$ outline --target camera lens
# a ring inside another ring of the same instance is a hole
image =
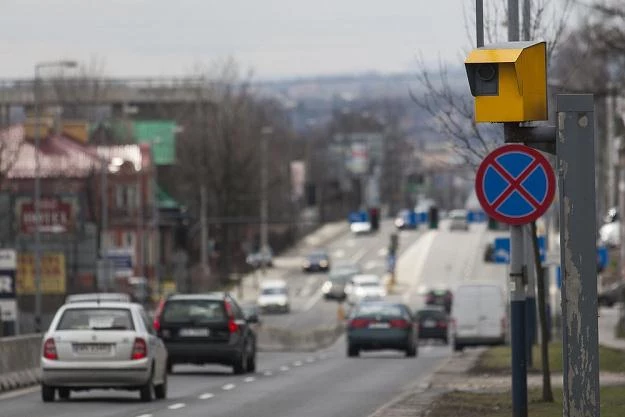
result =
[[[477,67],[477,75],[481,81],[491,81],[496,75],[496,68],[494,64],[482,64]]]

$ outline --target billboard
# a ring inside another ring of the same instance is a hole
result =
[[[76,199],[43,198],[40,200],[39,231],[43,233],[52,233],[56,234],[69,233],[73,232],[75,228],[77,207],[76,203]],[[35,205],[33,199],[29,197],[20,197],[16,199],[15,206],[18,232],[22,234],[34,234],[36,225]]]
[[[17,255],[16,251],[12,249],[0,249],[0,324],[3,322],[13,322],[17,320],[16,287],[16,277]]]
[[[47,252],[42,254],[41,261],[41,290],[43,294],[66,294],[66,276],[65,257],[63,253],[57,252]],[[34,254],[30,253],[19,253],[17,257],[16,292],[19,295],[35,294],[36,290],[35,275]]]
[[[294,201],[298,200],[304,197],[306,180],[306,166],[304,161],[299,160],[295,160],[290,163],[292,199]]]
[[[133,123],[133,135],[138,143],[150,143],[156,165],[170,165],[175,163],[175,135],[177,127],[175,121],[138,121]]]
[[[362,175],[367,173],[369,168],[369,155],[368,148],[367,144],[363,143],[352,143],[350,147],[350,152],[348,156],[347,165],[348,169],[352,174],[357,175]]]

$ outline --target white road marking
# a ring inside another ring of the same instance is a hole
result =
[[[324,359],[326,359],[327,355],[325,354],[321,354],[320,353],[319,358],[323,360]]]
[[[346,246],[350,248],[355,246],[356,244],[355,240],[353,239],[349,239],[348,241],[347,239]]]
[[[214,397],[214,394],[210,393],[205,393],[201,395],[198,398],[202,400],[210,399]]]
[[[257,379],[254,377],[248,377],[244,379],[244,382],[248,383],[253,382]]]
[[[338,258],[343,258],[345,255],[345,250],[342,249],[338,249],[334,251],[333,256],[333,257]]]
[[[299,367],[303,365],[304,364],[300,361],[296,361],[292,364],[296,367]]]
[[[290,368],[287,366],[282,366],[281,368],[280,366],[280,371],[285,372],[289,370]]]
[[[355,263],[359,262],[364,256],[366,254],[366,250],[364,248],[360,248],[350,259],[351,261]]]
[[[316,284],[317,279],[313,277],[308,279],[306,284],[301,290],[299,296],[303,298],[310,296],[313,292],[314,285]]]
[[[223,390],[228,391],[233,389],[237,386],[233,384],[227,384],[222,387]]]
[[[168,408],[171,410],[175,410],[180,409],[185,407],[187,405],[184,403],[177,403],[170,405]]]
[[[373,260],[370,260],[365,263],[364,268],[366,270],[370,270],[376,268],[379,264],[378,262]]]
[[[138,416],[136,417],[152,417],[152,414],[143,414]]]
[[[315,358],[313,357],[307,357],[306,360],[307,363],[311,363],[315,362]]]
[[[415,288],[420,282],[424,267],[429,255],[430,249],[437,235],[436,231],[431,230],[424,235],[413,245],[409,248],[407,252],[403,254],[398,263],[405,263],[404,259],[408,260],[409,258],[411,265],[410,269],[411,276],[406,279],[406,277],[402,276],[401,271],[406,268],[402,265],[398,265],[398,280],[406,282],[407,284],[411,286],[411,290],[405,292],[403,299],[405,303],[409,302]]]
[[[385,256],[388,254],[388,248],[384,247],[378,251],[378,256],[384,257]]]
[[[309,310],[323,297],[323,293],[321,289],[321,287],[308,301],[304,306],[303,309],[304,313],[305,312]]]
[[[273,375],[274,374],[270,371],[265,371],[263,375],[268,377]]]

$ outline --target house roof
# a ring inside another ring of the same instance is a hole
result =
[[[145,149],[137,145],[115,146],[111,147],[83,145],[63,135],[52,135],[41,140],[39,157],[40,163],[40,177],[44,178],[67,177],[76,178],[87,177],[95,170],[101,169],[103,162],[108,160],[109,165],[113,158],[119,158],[123,161],[128,161],[134,164],[136,168],[146,167],[149,163],[149,148]],[[35,177],[35,147],[34,142],[26,139],[23,126],[14,126],[0,132],[0,170],[10,179],[27,179]]]

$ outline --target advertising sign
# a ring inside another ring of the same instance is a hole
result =
[[[133,267],[134,263],[133,262],[134,252],[133,248],[116,248],[114,249],[109,249],[107,254],[107,258],[113,263],[114,275],[116,277],[129,277],[133,275],[134,271]]]
[[[49,198],[44,198],[40,200],[40,213],[39,230],[43,233],[67,233],[73,231],[75,220],[75,207],[73,202],[59,199]],[[26,234],[34,234],[36,225],[35,206],[32,198],[19,198],[16,203],[16,207],[18,223],[19,233]]]
[[[349,170],[352,174],[356,175],[360,175],[368,173],[369,163],[369,159],[368,148],[366,144],[362,143],[351,143],[351,149],[347,164]]]
[[[42,255],[41,262],[41,290],[43,294],[65,294],[66,290],[66,276],[65,257],[63,253],[55,252],[47,252]],[[32,294],[36,293],[34,255],[31,253],[20,253],[17,257],[16,292],[19,295]]]

